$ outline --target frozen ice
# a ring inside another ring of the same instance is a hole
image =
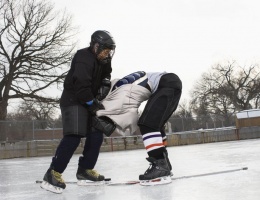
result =
[[[182,146],[168,147],[168,151],[173,168],[174,177],[186,176],[220,171],[225,170],[239,169],[247,166],[249,170],[243,170],[230,173],[176,180],[167,185],[149,186],[133,185],[111,186],[78,186],[75,184],[67,184],[67,187],[62,194],[55,194],[44,190],[40,188],[40,184],[35,183],[36,179],[41,181],[50,164],[51,157],[20,158],[0,160],[0,199],[3,200],[33,200],[37,199],[60,200],[115,200],[119,199],[130,200],[234,200],[260,200],[260,161],[259,157],[260,153],[260,139],[246,140],[192,145]],[[124,181],[137,180],[139,175],[145,171],[149,165],[145,159],[147,156],[145,149],[137,150],[110,152],[101,152],[95,169],[102,174],[110,178],[114,181]],[[66,170],[63,174],[64,181],[76,181],[77,162],[80,155],[74,155],[71,160]]]

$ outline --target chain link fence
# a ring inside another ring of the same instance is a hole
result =
[[[49,121],[42,121],[34,120],[32,121],[0,121],[0,141],[10,141],[8,142],[17,141],[44,140],[48,140],[61,139],[62,137],[62,122],[60,121],[54,123]],[[235,117],[228,117],[230,118],[224,117],[216,116],[214,117],[210,117],[188,118],[170,118],[165,127],[166,129],[166,133],[170,133],[168,134],[194,130],[209,129],[213,129],[226,127],[235,126]]]
[[[62,123],[60,122],[53,123],[48,121],[43,121],[34,120],[30,121],[0,121],[0,141],[10,141],[8,142],[17,141],[42,140],[59,139],[62,137]]]
[[[208,129],[213,129],[227,127],[235,126],[236,124],[236,120],[235,116],[225,116],[227,117],[219,116],[209,116],[205,117],[196,117],[184,118],[170,118],[168,122],[170,122],[172,131],[173,132],[182,132],[195,130]],[[171,131],[167,131],[170,132],[172,132]]]

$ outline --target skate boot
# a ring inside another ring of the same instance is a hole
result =
[[[169,175],[172,176],[173,176],[173,173],[171,172],[172,168],[172,166],[168,157],[168,152],[165,148],[165,152],[164,150],[163,154],[166,161],[171,174]]]
[[[150,164],[149,168],[147,169],[145,173],[139,176],[140,184],[143,185],[154,185],[171,183],[171,179],[170,177],[171,173],[168,166],[166,159],[160,159],[156,160],[155,158],[151,157],[150,157],[146,160],[151,163]]]
[[[51,168],[49,168],[45,174],[43,180],[42,185],[41,183],[41,188],[42,188],[55,193],[62,193],[64,188],[66,188],[66,185],[63,179],[62,180],[62,175],[58,172],[57,172]]]
[[[89,183],[98,182],[103,185],[105,178],[104,176],[99,174],[96,170],[90,169],[85,169],[79,166],[77,172],[76,176],[78,180],[77,184],[80,185],[89,185]]]

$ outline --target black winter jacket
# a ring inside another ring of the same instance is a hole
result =
[[[60,101],[60,106],[64,107],[69,106],[82,104],[80,105],[86,105],[86,102],[93,100],[97,94],[98,90],[101,85],[101,81],[105,78],[110,79],[112,70],[111,63],[105,64],[106,65],[101,65],[96,58],[95,54],[91,52],[89,47],[77,51],[77,52],[72,60],[71,67],[65,79],[64,84],[64,89]]]

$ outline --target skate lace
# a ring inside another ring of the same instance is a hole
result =
[[[99,173],[95,170],[91,169],[93,170],[89,169],[88,169],[87,168],[86,173],[92,176],[97,178],[98,176],[99,178]]]
[[[146,174],[147,174],[153,171],[155,167],[155,164],[154,163],[150,163],[149,167],[148,168],[145,173]]]
[[[52,174],[57,181],[63,183],[64,183],[64,179],[63,181],[62,176],[60,173],[53,170],[52,169]]]

